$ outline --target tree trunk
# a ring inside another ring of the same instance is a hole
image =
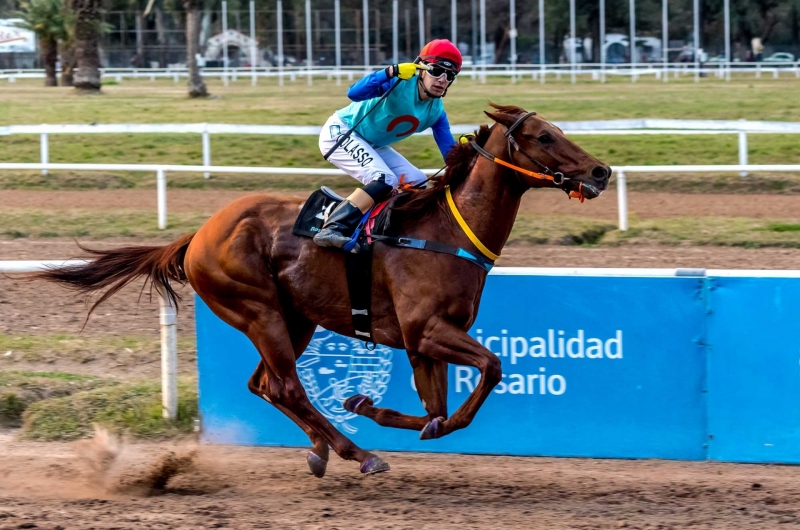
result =
[[[144,19],[142,11],[137,11],[135,15],[136,39],[136,58],[133,66],[136,68],[144,68],[146,63],[145,61],[143,35]]]
[[[187,67],[189,75],[188,86],[188,93],[190,98],[208,97],[207,89],[199,70],[196,58],[198,51],[200,12],[200,3],[192,0],[188,0],[184,3],[186,14],[187,58]]]
[[[73,45],[69,44],[69,45],[62,42],[60,47],[61,63],[61,86],[73,86],[74,81],[75,59],[75,54]]]
[[[58,56],[57,43],[55,39],[47,38],[40,39],[41,59],[45,72],[45,87],[53,87],[58,86],[56,74],[56,64]]]
[[[166,51],[166,38],[163,17],[163,13],[160,8],[155,8],[155,12],[157,36],[157,41],[159,49],[158,55],[159,57],[159,68],[165,68],[167,64]]]
[[[72,0],[72,9],[76,17],[75,32],[75,56],[77,68],[74,78],[74,85],[76,89],[94,91],[99,91],[101,87],[100,70],[100,63],[98,45],[100,25],[100,0]]]

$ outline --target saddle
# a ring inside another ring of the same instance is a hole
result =
[[[326,186],[322,187],[311,195],[304,205],[293,227],[292,234],[299,236],[313,238],[321,229],[328,215],[344,198]],[[387,208],[391,198],[374,206],[366,213],[355,230],[350,242],[342,250],[352,253],[370,252],[373,240],[370,236],[374,234],[388,234],[391,209]]]
[[[391,222],[392,208],[388,206],[394,197],[375,206],[363,216],[351,239],[343,248],[346,253],[345,263],[352,319],[355,335],[365,341],[368,348],[375,345],[371,331],[372,247],[376,241],[393,246],[447,254],[464,259],[488,271],[493,267],[494,262],[476,253],[440,242],[399,236]],[[313,238],[321,229],[329,213],[344,199],[329,188],[324,186],[312,194],[304,205],[293,227],[292,233],[297,236]]]

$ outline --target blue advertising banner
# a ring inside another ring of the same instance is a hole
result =
[[[479,316],[469,333],[502,359],[503,378],[470,427],[438,440],[419,441],[419,433],[386,428],[341,409],[342,400],[356,393],[369,394],[377,405],[416,415],[425,414],[413,386],[412,372],[405,351],[381,347],[369,352],[360,341],[319,330],[298,363],[298,372],[312,402],[329,420],[361,446],[370,449],[559,456],[698,459],[706,458],[706,302],[703,277],[566,277],[505,274],[488,276]],[[197,309],[198,366],[200,374],[200,402],[205,440],[220,443],[301,446],[310,445],[305,434],[281,413],[248,391],[246,384],[260,357],[245,335],[223,324],[198,298]],[[450,367],[449,410],[452,414],[474,388],[479,372],[466,366]]]
[[[709,335],[709,455],[710,459],[727,461],[800,463],[800,279],[791,278],[717,277],[709,279],[711,292]]]

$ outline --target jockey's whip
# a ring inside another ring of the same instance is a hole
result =
[[[327,161],[334,151],[339,148],[346,139],[350,137],[350,136],[362,122],[383,100],[385,100],[394,89],[403,80],[398,78],[398,82],[393,84],[380,98],[376,104],[351,128],[344,134],[340,135],[337,141],[331,149],[324,155],[324,159]]]

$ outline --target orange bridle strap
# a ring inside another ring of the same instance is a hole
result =
[[[468,143],[475,149],[478,154],[491,161],[527,176],[541,180],[555,181],[555,177],[544,173],[536,172],[525,169],[500,159],[496,157],[481,147],[473,140],[469,140],[467,136],[462,136],[459,142]],[[579,187],[577,191],[572,191],[568,192],[568,197],[577,199],[582,203],[586,200],[582,192],[583,184],[579,182]]]
[[[544,180],[554,181],[554,177],[543,173],[535,172],[525,169],[500,159],[492,156],[491,161],[498,164],[509,168],[520,173],[537,179]],[[577,198],[582,203],[586,200],[582,192],[583,183],[579,183],[579,190],[567,192],[570,198]]]

